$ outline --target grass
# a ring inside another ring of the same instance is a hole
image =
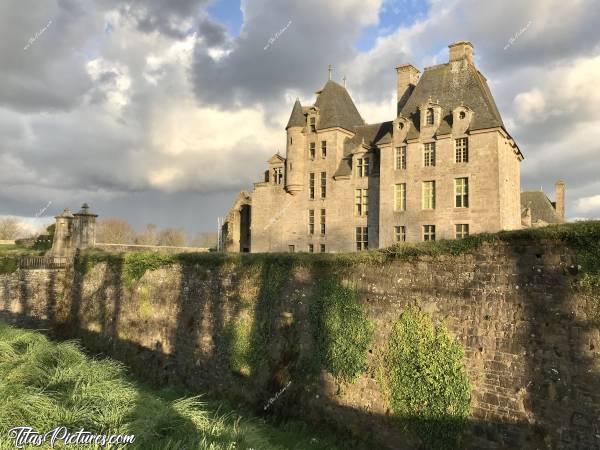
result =
[[[39,256],[43,255],[46,251],[40,249],[23,247],[17,245],[11,244],[9,245],[0,245],[0,257],[8,257],[15,256],[13,257],[24,256]]]
[[[126,447],[130,449],[264,450],[335,450],[349,447],[342,443],[338,444],[328,437],[316,435],[301,424],[293,423],[276,427],[261,419],[243,416],[216,402],[203,401],[201,397],[186,397],[174,389],[151,390],[128,377],[124,366],[110,359],[92,359],[84,353],[78,343],[72,341],[59,343],[51,341],[39,332],[16,329],[0,322],[0,450],[14,448],[14,441],[8,438],[8,430],[17,426],[30,426],[42,433],[64,425],[72,432],[82,429],[100,434],[135,434],[135,443]],[[47,445],[38,448],[51,448]]]

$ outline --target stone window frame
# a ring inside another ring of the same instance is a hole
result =
[[[431,224],[425,224],[427,225],[423,225],[423,240],[424,242],[431,241],[435,241],[436,239],[436,226]]]
[[[356,168],[355,175],[360,178],[364,177],[368,177],[370,173],[370,157],[365,155],[361,155],[361,156],[356,158]]]
[[[308,228],[308,234],[310,235],[314,235],[315,227],[315,210],[313,209],[309,209]]]
[[[407,145],[402,145],[395,148],[395,170],[406,170],[407,158]]]
[[[359,251],[368,250],[368,226],[360,226],[355,228],[356,233],[355,238],[356,250]]]
[[[316,116],[310,116],[309,119],[309,128],[310,132],[315,133],[317,132],[316,127]]]
[[[404,225],[396,225],[398,226],[394,226],[394,242],[398,243],[399,242],[406,242],[406,226]]]
[[[469,140],[467,135],[462,137],[458,137],[454,139],[455,149],[455,163],[469,163]]]
[[[309,187],[308,192],[310,201],[315,199],[315,173],[310,171],[309,176]]]
[[[355,188],[354,206],[354,210],[355,216],[361,217],[368,216],[368,188]]]
[[[436,167],[436,142],[434,141],[432,142],[427,142],[423,144],[423,167]]]
[[[327,173],[325,172],[320,172],[320,197],[321,199],[325,199],[327,194]]]
[[[275,167],[273,170],[273,180],[274,184],[279,185],[283,184],[283,167]]]
[[[396,212],[402,212],[406,211],[407,205],[407,183],[398,183],[394,185],[394,205],[393,210]],[[400,200],[400,205],[398,204]]]
[[[308,156],[310,160],[315,160],[316,156],[316,143],[314,142],[310,142],[309,145]]]
[[[456,208],[465,209],[469,208],[469,177],[458,177],[454,179],[454,207]]]
[[[312,244],[308,244],[308,252],[310,253],[314,253],[314,244],[310,243]]]
[[[435,113],[433,108],[429,106],[426,110],[425,125],[428,126],[433,126],[435,123]]]
[[[326,233],[326,209],[322,208],[321,207],[320,214],[320,233],[323,237]]]
[[[320,149],[321,151],[321,158],[326,158],[327,156],[327,142],[326,140],[322,140]]]
[[[470,234],[470,228],[469,224],[455,224],[455,239],[463,239],[469,236]]]
[[[320,251],[321,253],[325,253],[326,252],[326,248],[325,244],[321,243],[323,244],[320,244]]]
[[[436,210],[436,180],[428,180],[422,182],[422,210]]]

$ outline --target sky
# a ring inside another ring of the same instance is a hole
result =
[[[526,159],[522,163],[522,190],[544,190],[553,200],[555,180],[562,179],[567,183],[567,217],[572,218],[600,218],[600,32],[600,9],[595,0],[513,0],[483,3],[479,0],[74,0],[1,0],[0,13],[0,215],[24,218],[31,223],[48,223],[66,207],[77,209],[86,201],[101,218],[121,217],[140,229],[149,222],[161,227],[182,227],[190,234],[216,230],[217,216],[224,216],[240,190],[251,190],[253,182],[259,181],[271,154],[285,151],[285,126],[296,97],[305,105],[314,103],[315,93],[327,82],[329,64],[334,66],[333,79],[339,82],[346,76],[348,89],[367,123],[394,119],[396,66],[408,62],[420,69],[447,61],[449,43],[466,39],[474,44],[476,65],[486,77],[509,132],[515,139]]]

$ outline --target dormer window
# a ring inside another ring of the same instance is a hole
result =
[[[273,177],[275,184],[282,184],[283,176],[283,168],[279,167],[275,168],[274,167],[273,174],[274,175]]]
[[[369,175],[369,159],[370,158],[367,157],[363,158],[358,158],[357,160],[356,171],[356,175],[359,177],[365,177]]]
[[[434,112],[433,108],[428,108],[426,112],[426,125],[433,125],[434,123]]]
[[[310,120],[310,129],[312,133],[316,132],[316,119],[315,117],[311,117]]]

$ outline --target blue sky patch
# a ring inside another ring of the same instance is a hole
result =
[[[214,19],[218,21],[227,28],[229,35],[232,37],[239,35],[243,21],[243,17],[240,6],[242,0],[217,0],[211,3],[207,9],[208,14]]]
[[[401,27],[407,27],[413,24],[427,15],[429,8],[428,2],[421,0],[385,0],[383,5],[379,12],[379,24],[365,28],[361,36],[354,46],[361,51],[368,51],[373,47],[377,38],[391,34]]]

